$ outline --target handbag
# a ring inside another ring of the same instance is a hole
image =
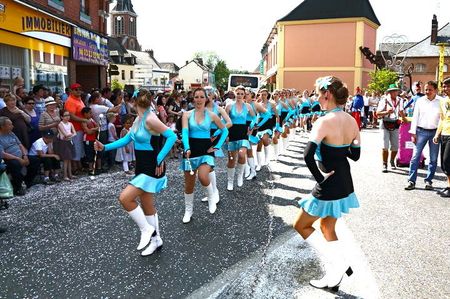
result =
[[[388,105],[394,108],[394,113],[396,117],[397,118],[389,118],[383,117],[382,121],[383,125],[384,128],[389,131],[393,131],[400,128],[401,122],[399,118],[398,120],[396,109],[398,107],[398,103],[395,107],[390,103],[386,101],[386,107]]]
[[[13,191],[13,187],[10,181],[6,172],[5,170],[0,176],[0,198],[3,199],[12,198],[14,195]]]

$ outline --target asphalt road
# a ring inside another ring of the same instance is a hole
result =
[[[142,258],[135,249],[139,238],[139,230],[117,203],[118,195],[129,179],[121,173],[103,174],[91,182],[87,176],[73,182],[50,186],[34,186],[26,196],[12,199],[10,209],[0,214],[0,223],[8,227],[8,232],[0,236],[0,298],[34,298],[112,298],[121,297],[132,298],[270,298],[450,298],[450,263],[449,202],[426,190],[404,191],[406,168],[385,174],[381,174],[380,137],[377,130],[363,132],[361,161],[351,164],[355,188],[362,207],[337,222],[339,238],[347,241],[355,274],[344,281],[338,294],[333,294],[309,287],[308,280],[321,275],[322,266],[314,251],[290,228],[298,211],[296,200],[309,192],[314,184],[301,156],[307,139],[298,134],[286,154],[277,162],[259,172],[257,180],[246,182],[242,190],[227,192],[225,161],[219,160],[216,170],[221,199],[217,212],[210,216],[206,203],[199,202],[204,193],[197,185],[193,220],[188,225],[181,222],[184,210],[182,176],[175,161],[171,161],[168,168],[169,188],[157,197],[161,231],[164,245],[162,250],[149,257]],[[445,186],[443,173],[438,173],[435,186]]]

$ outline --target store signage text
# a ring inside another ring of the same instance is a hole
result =
[[[56,19],[49,18],[36,16],[22,16],[22,29],[24,32],[29,31],[41,31],[54,33],[70,37],[72,32],[70,25],[64,22],[60,21]]]

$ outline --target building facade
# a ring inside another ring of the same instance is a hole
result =
[[[186,63],[179,71],[178,82],[183,82],[183,90],[191,90],[200,87],[210,86],[214,88],[216,87],[215,82],[215,77],[214,72],[204,65],[202,59],[197,58],[190,61],[186,61]]]
[[[25,80],[25,87],[28,91],[35,85],[40,84],[47,86],[54,92],[63,92],[65,88],[75,81],[80,83],[87,89],[106,85],[106,68],[108,61],[106,42],[106,18],[108,14],[108,7],[105,0],[96,1],[88,0],[73,1],[53,0],[0,0],[0,85],[7,88],[12,88],[14,78],[22,76]]]
[[[305,0],[286,16],[276,22],[269,35],[261,51],[264,64],[265,83],[270,88],[295,88],[300,90],[313,88],[316,78],[321,76],[332,75],[339,77],[346,83],[351,91],[358,86],[366,86],[369,80],[369,73],[375,69],[362,55],[358,47],[368,47],[375,50],[376,44],[376,31],[380,24],[368,0]]]

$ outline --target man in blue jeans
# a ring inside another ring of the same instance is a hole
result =
[[[433,141],[439,123],[440,115],[440,101],[443,99],[437,95],[438,84],[434,81],[428,81],[425,87],[425,95],[416,101],[412,119],[410,132],[412,136],[411,139],[414,144],[413,156],[410,165],[408,183],[404,190],[413,190],[415,187],[420,157],[425,146],[428,143],[430,155],[430,159],[428,167],[427,175],[425,179],[425,190],[433,190],[432,182],[437,166],[437,161],[439,150],[439,144],[435,144]]]

